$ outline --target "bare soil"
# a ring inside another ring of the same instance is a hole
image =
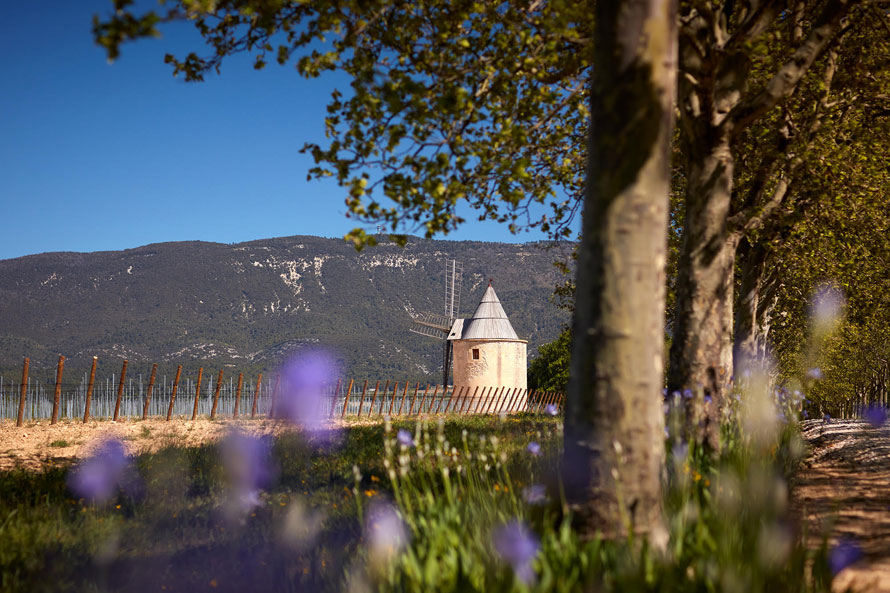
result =
[[[863,558],[838,574],[833,583],[833,589],[873,593],[890,592],[890,425],[875,429],[860,419],[827,422],[811,421],[802,424],[802,433],[812,449],[799,472],[793,495],[795,507],[807,523],[811,534],[828,533],[830,545],[844,539],[855,541],[862,548]]]
[[[86,456],[100,443],[109,438],[117,438],[123,442],[129,454],[152,452],[169,445],[186,446],[195,446],[215,441],[235,427],[252,434],[276,434],[290,429],[281,423],[265,419],[211,420],[205,418],[192,421],[181,418],[175,418],[168,422],[163,419],[157,418],[143,421],[125,420],[114,422],[107,420],[91,421],[85,424],[75,420],[63,420],[52,426],[48,420],[31,421],[20,427],[16,427],[14,420],[0,420],[0,471],[20,467],[31,470],[38,470],[48,465],[70,462]]]

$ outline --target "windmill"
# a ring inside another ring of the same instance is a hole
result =
[[[408,329],[414,333],[441,340],[443,344],[443,386],[447,386],[451,364],[452,344],[447,338],[459,312],[462,275],[463,271],[462,264],[454,260],[445,260],[445,314],[426,312],[412,314],[412,326]]]

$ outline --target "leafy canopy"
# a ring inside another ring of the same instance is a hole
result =
[[[166,56],[166,61],[188,81],[200,81],[233,54],[250,53],[258,70],[273,60],[282,65],[293,63],[301,76],[311,79],[335,68],[350,75],[350,89],[334,90],[327,108],[325,145],[306,143],[302,149],[315,159],[308,178],[333,177],[345,189],[348,214],[364,224],[383,224],[394,232],[421,231],[428,237],[454,230],[465,220],[456,212],[462,201],[479,211],[479,218],[507,223],[512,232],[535,227],[556,238],[570,236],[569,223],[578,207],[583,183],[588,112],[586,83],[591,57],[591,12],[583,2],[527,0],[494,3],[459,0],[327,0],[311,3],[257,0],[182,0],[160,3],[159,9],[134,15],[131,0],[114,0],[115,12],[105,20],[94,17],[94,37],[115,60],[124,41],[157,35],[164,22],[190,20],[211,48],[210,55]],[[359,248],[375,240],[358,227],[348,235]]]

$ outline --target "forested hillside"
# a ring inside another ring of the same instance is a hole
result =
[[[571,247],[537,243],[517,244],[420,240],[411,238],[404,249],[388,241],[360,252],[340,239],[298,236],[229,245],[203,242],[160,243],[123,251],[88,253],[49,253],[0,261],[0,365],[8,374],[19,368],[23,356],[29,356],[36,371],[53,369],[59,353],[69,358],[65,369],[82,370],[96,354],[105,373],[115,372],[125,356],[133,364],[159,362],[164,372],[182,363],[188,371],[203,363],[209,366],[232,365],[239,370],[272,371],[288,353],[309,346],[326,346],[338,353],[347,376],[431,380],[440,375],[440,344],[408,332],[412,311],[444,312],[444,261],[454,257],[464,265],[461,315],[471,315],[490,277],[519,336],[529,340],[529,352],[555,338],[569,317],[552,302],[553,287],[564,280],[552,262],[567,258]]]

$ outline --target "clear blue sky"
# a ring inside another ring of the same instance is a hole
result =
[[[185,24],[165,29],[163,39],[127,44],[119,60],[108,65],[103,50],[91,41],[91,16],[109,11],[111,0],[29,0],[6,3],[0,33],[0,196],[3,225],[0,234],[0,259],[50,251],[87,251],[123,249],[161,241],[197,240],[232,242],[299,234],[341,236],[356,224],[344,217],[343,191],[331,182],[305,181],[311,158],[298,152],[305,141],[322,142],[324,108],[333,86],[346,87],[346,79],[334,76],[308,82],[297,75],[293,66],[270,65],[257,73],[246,56],[225,63],[221,76],[190,84],[173,78],[171,67],[163,63],[163,55],[201,48],[202,40]],[[519,242],[544,238],[535,232],[513,236],[501,224],[472,222],[447,238]]]

